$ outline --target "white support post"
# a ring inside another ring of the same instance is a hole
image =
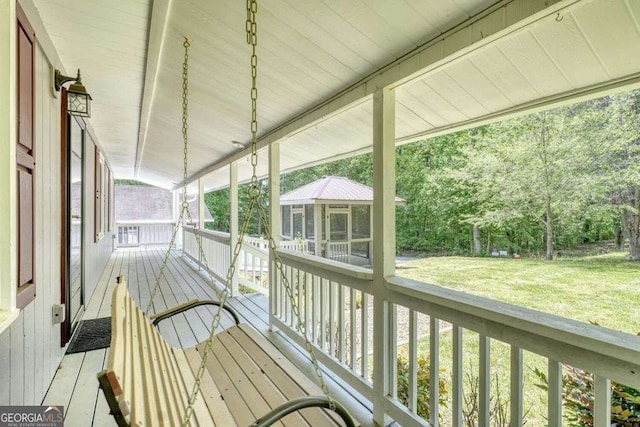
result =
[[[205,209],[204,186],[204,179],[199,177],[198,182],[198,228],[202,231],[205,227],[205,214],[204,216]]]
[[[204,230],[204,205],[205,207],[204,198],[204,178],[198,178],[198,222],[197,226],[199,230]],[[198,267],[199,269],[203,268],[203,255],[202,250],[198,249]],[[203,245],[202,236],[200,236],[201,247]]]
[[[280,242],[281,215],[280,212],[280,147],[278,142],[269,145],[269,224],[271,235],[278,249]],[[279,280],[275,265],[275,254],[269,250],[269,329],[272,330],[273,321],[276,310],[275,311],[278,294],[276,287]]]
[[[176,246],[176,248],[182,248],[184,251],[184,231],[185,219],[183,215],[184,211],[182,208],[182,196],[180,190],[174,190],[174,215],[176,224],[179,219],[182,219],[180,227],[177,233]]]
[[[229,172],[230,188],[229,196],[230,198],[230,221],[229,225],[230,235],[230,249],[229,260],[233,261],[233,253],[238,237],[238,187],[237,162],[232,162],[229,166],[230,174]],[[231,296],[234,297],[239,294],[239,282],[238,275],[239,273],[236,264],[236,269],[231,280]],[[246,261],[244,264],[246,270],[247,268]]]
[[[390,377],[394,370],[390,363],[389,353],[396,350],[390,348],[391,338],[389,328],[389,307],[386,301],[386,278],[395,275],[395,105],[395,91],[389,88],[383,88],[376,91],[373,96],[373,174],[374,188],[373,219],[374,225],[373,229],[374,255],[373,260],[374,282],[374,328],[376,332],[373,336],[374,357],[373,384],[373,420],[378,425],[385,425],[385,408],[387,398],[390,394]]]

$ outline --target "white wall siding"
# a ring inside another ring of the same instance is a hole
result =
[[[36,298],[20,314],[19,318],[0,337],[0,397],[0,405],[39,405],[65,351],[60,346],[60,325],[52,325],[51,306],[60,301],[60,252],[61,248],[60,181],[60,101],[52,97],[50,86],[50,65],[41,48],[37,46],[35,56],[35,132],[36,172],[34,193],[35,227],[34,236],[35,240]],[[14,206],[2,208],[14,209]]]
[[[113,249],[113,232],[107,231],[99,242],[95,242],[95,230],[94,226],[95,218],[95,205],[94,201],[95,187],[95,144],[85,131],[84,163],[85,161],[84,176],[84,237],[84,245],[83,249],[84,263],[84,298],[85,302],[90,299],[98,283],[99,279]]]

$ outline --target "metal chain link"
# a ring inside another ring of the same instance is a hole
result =
[[[274,263],[292,306],[293,313],[298,322],[297,327],[305,342],[305,348],[309,354],[323,393],[327,398],[331,409],[335,411],[335,403],[331,397],[313,347],[307,333],[306,325],[303,321],[289,281],[285,274],[283,262],[277,252],[277,248],[270,229],[268,216],[262,202],[263,193],[257,175],[258,156],[257,151],[258,130],[257,111],[258,90],[257,85],[258,66],[257,53],[257,24],[256,20],[257,10],[257,0],[246,0],[246,7],[247,16],[246,25],[246,41],[252,47],[251,62],[251,76],[252,82],[251,93],[251,155],[252,175],[250,184],[248,189],[249,203],[239,234],[239,238],[235,244],[230,265],[225,280],[225,287],[219,296],[220,303],[213,318],[210,330],[210,335],[205,343],[204,351],[201,357],[201,362],[195,376],[195,382],[189,397],[187,410],[182,424],[187,426],[193,413],[193,406],[201,388],[201,381],[206,369],[206,364],[208,357],[212,350],[216,333],[220,325],[222,308],[226,303],[235,273],[237,262],[247,233],[254,209],[257,209],[259,219],[269,239],[269,247],[274,257]]]
[[[174,247],[178,232],[181,226],[194,222],[189,208],[187,188],[188,176],[188,95],[189,97],[188,87],[189,55],[188,50],[190,46],[189,40],[185,37],[183,45],[185,51],[184,56],[182,78],[182,128],[183,150],[183,175],[182,198],[180,214],[173,229],[172,235],[167,252],[166,252],[158,275],[149,300],[145,310],[145,314],[149,314],[155,298],[159,289],[170,257],[171,251]],[[208,262],[204,253],[201,242],[201,238],[198,234],[194,234],[199,251],[200,258],[204,265],[204,269],[207,273],[211,288],[218,294],[218,289],[214,286],[215,280],[208,267]]]

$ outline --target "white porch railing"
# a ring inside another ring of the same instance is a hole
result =
[[[188,227],[183,227],[183,254],[204,268],[204,261],[197,244],[196,236],[200,236],[204,258],[210,271],[214,278],[223,283],[225,282],[231,259],[230,235],[227,233]],[[250,289],[268,295],[269,291],[268,277],[269,269],[268,240],[260,238],[248,237],[244,238],[242,248],[239,255],[236,271],[238,272],[237,282]],[[308,251],[308,242],[304,240],[296,240],[292,241],[282,241],[279,246],[291,250],[303,252]]]
[[[428,345],[429,384],[440,384],[440,366],[451,365],[450,405],[446,414],[439,404],[439,387],[429,388],[429,421],[436,426],[442,414],[454,426],[463,426],[463,380],[468,368],[463,363],[463,358],[476,357],[478,361],[478,425],[490,425],[492,370],[498,368],[490,363],[492,353],[501,342],[509,347],[510,361],[504,369],[508,372],[511,425],[521,425],[525,415],[523,392],[524,374],[523,351],[534,353],[544,358],[549,382],[546,417],[550,426],[562,426],[562,364],[566,364],[595,374],[595,426],[610,426],[610,382],[615,381],[640,390],[640,338],[548,314],[399,277],[389,278],[381,296],[384,304],[374,304],[373,275],[372,270],[281,248],[279,253],[301,314],[318,358],[326,367],[368,399],[374,400],[374,390],[381,386],[373,384],[373,350],[377,340],[383,340],[385,350],[384,375],[388,384],[384,412],[402,425],[429,425],[417,415],[420,397],[418,383],[421,372],[418,360],[418,347]],[[303,345],[285,290],[279,277],[268,292],[268,256],[260,239],[248,239],[239,259],[240,283],[262,292],[270,293],[273,324],[299,344]],[[228,234],[184,227],[184,251],[193,261],[200,262],[195,237],[200,236],[209,267],[216,278],[223,281],[229,265],[230,251]],[[401,402],[397,395],[397,356],[399,343],[408,348],[407,401]],[[389,331],[373,331],[373,318],[383,316]],[[451,351],[441,352],[441,339],[451,343]],[[474,334],[473,350],[469,341],[462,338],[470,333]]]
[[[419,341],[417,319],[429,316],[428,329],[423,340],[428,336],[430,384],[439,384],[441,363],[440,336],[448,334],[452,343],[452,379],[450,413],[446,416],[454,427],[463,425],[463,356],[470,357],[463,336],[466,330],[479,334],[477,346],[479,388],[478,425],[489,425],[491,394],[491,344],[499,341],[510,346],[509,378],[511,426],[523,425],[523,349],[547,359],[547,377],[549,381],[547,412],[548,426],[562,426],[562,362],[595,374],[595,426],[610,426],[610,380],[640,389],[640,338],[548,314],[399,277],[389,278],[382,297],[383,305],[373,305],[373,276],[370,270],[286,250],[278,250],[302,317],[316,350],[318,359],[332,371],[370,400],[375,389],[384,386],[371,383],[373,360],[369,356],[376,340],[383,340],[385,350],[385,376],[388,386],[384,412],[402,425],[428,425],[427,421],[417,416],[419,367],[417,357]],[[397,397],[397,316],[401,310],[408,318],[406,336],[408,343],[408,404],[402,404]],[[303,341],[297,330],[282,283],[279,279],[272,288],[273,323],[300,345]],[[429,389],[430,423],[439,424],[439,387]],[[384,316],[389,329],[387,335],[382,331],[372,332],[373,316]],[[448,330],[441,328],[441,321],[452,325]]]

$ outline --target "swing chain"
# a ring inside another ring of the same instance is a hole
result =
[[[256,18],[257,12],[257,0],[246,0],[246,7],[247,16],[246,23],[246,36],[247,42],[251,47],[251,55],[250,59],[251,69],[251,78],[252,82],[250,95],[251,97],[251,123],[250,127],[252,140],[251,147],[251,155],[252,175],[249,193],[250,197],[255,196],[259,199],[262,193],[257,178],[257,169],[258,161],[257,148],[258,130],[257,111],[258,89],[257,82],[258,70],[257,47],[257,22]]]
[[[292,306],[293,313],[298,322],[297,327],[305,342],[305,349],[309,354],[323,393],[327,397],[330,409],[335,411],[335,404],[330,394],[313,347],[308,335],[306,323],[303,321],[289,281],[284,271],[284,266],[271,233],[268,216],[262,202],[263,193],[257,175],[258,156],[257,151],[258,130],[257,113],[257,98],[258,94],[257,83],[257,23],[256,19],[257,9],[257,0],[246,0],[247,17],[246,26],[246,41],[252,47],[251,62],[251,76],[252,80],[251,95],[251,128],[252,144],[251,155],[252,175],[248,193],[250,199],[239,234],[239,238],[235,244],[225,280],[225,287],[219,295],[220,303],[213,317],[209,336],[205,343],[200,364],[195,376],[195,381],[188,400],[188,404],[182,425],[188,425],[193,412],[193,407],[201,388],[201,380],[205,373],[208,356],[212,351],[216,333],[220,325],[222,308],[226,303],[235,274],[237,262],[253,215],[253,210],[257,209],[258,219],[262,223],[269,240],[269,248],[274,257],[274,263],[281,283],[285,289]],[[187,105],[183,97],[183,106]]]

